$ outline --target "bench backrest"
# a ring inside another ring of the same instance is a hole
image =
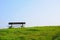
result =
[[[11,25],[16,24],[25,24],[25,22],[9,22],[9,25],[13,24]]]

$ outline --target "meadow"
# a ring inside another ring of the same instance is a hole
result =
[[[44,27],[38,26],[34,26],[36,27],[28,27],[20,28],[16,28],[4,29],[0,29],[0,40],[60,40],[60,26],[42,26]]]

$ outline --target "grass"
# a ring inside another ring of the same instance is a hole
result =
[[[40,27],[37,26],[36,27],[24,28],[17,28],[5,29],[0,29],[0,40],[60,40],[60,26],[46,26],[42,27],[38,26]]]

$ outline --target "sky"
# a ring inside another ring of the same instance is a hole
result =
[[[0,0],[0,28],[3,28],[8,27],[8,23],[11,22],[26,22],[26,25],[24,25],[28,27],[31,26],[29,27],[34,26],[39,26],[52,25],[60,25],[60,0]]]

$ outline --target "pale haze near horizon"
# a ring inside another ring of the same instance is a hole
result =
[[[0,0],[0,28],[3,28],[8,27],[8,22],[17,22],[17,21],[19,22],[24,21],[22,22],[26,22],[26,26],[38,26],[51,25],[60,25],[60,0]]]

